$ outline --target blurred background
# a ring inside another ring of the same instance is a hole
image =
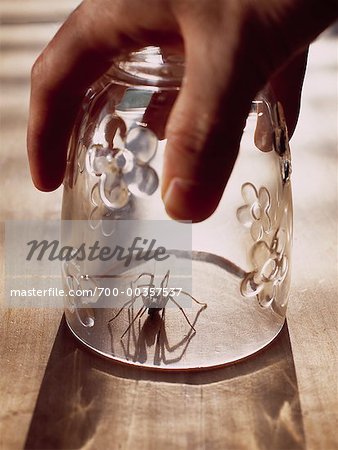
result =
[[[307,73],[304,86],[301,112],[297,130],[291,142],[293,160],[294,224],[293,278],[288,315],[289,332],[300,393],[306,439],[311,444],[309,448],[334,448],[333,432],[334,412],[337,406],[334,393],[336,382],[335,356],[337,338],[335,320],[337,293],[337,84],[337,26],[325,32],[311,47]],[[1,53],[0,58],[0,222],[10,219],[56,219],[60,217],[62,188],[52,193],[40,193],[32,186],[26,155],[26,126],[28,113],[30,68],[37,56],[56,31],[66,16],[80,1],[74,0],[0,0],[1,25],[0,30]],[[20,416],[24,428],[28,428],[30,415]],[[53,324],[59,315],[48,318],[55,334],[58,324]],[[20,439],[13,428],[12,440],[14,449]],[[7,398],[4,408],[5,413],[11,402]],[[11,332],[2,328],[6,338]],[[17,322],[12,321],[10,326],[15,328]],[[29,343],[30,336],[28,332],[25,337]],[[8,358],[9,367],[15,368]],[[30,400],[30,409],[35,401]],[[4,285],[1,279],[0,288]]]
[[[0,65],[0,107],[1,169],[0,216],[1,220],[16,218],[40,218],[44,217],[54,219],[60,216],[61,189],[52,193],[41,194],[33,186],[30,179],[26,155],[26,128],[28,112],[30,81],[30,69],[37,56],[55,33],[64,19],[80,2],[76,0],[59,0],[55,1],[33,0],[0,0],[0,16],[1,20],[0,35],[1,48]]]

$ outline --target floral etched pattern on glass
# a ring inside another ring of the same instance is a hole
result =
[[[95,220],[95,215],[99,206],[98,202],[102,202],[108,210],[114,212],[120,210],[126,206],[133,195],[142,198],[152,195],[157,189],[159,185],[159,179],[157,173],[149,164],[155,155],[157,150],[158,140],[154,133],[142,123],[135,123],[127,130],[125,123],[116,113],[104,118],[94,134],[94,143],[88,150],[86,156],[86,169],[89,174],[98,178],[98,196],[96,187],[92,189],[92,202],[94,206],[90,216],[90,220]]]
[[[72,254],[73,259],[64,262],[63,267],[63,273],[66,283],[68,302],[68,308],[73,312],[75,312],[79,320],[84,327],[92,327],[95,322],[95,317],[94,310],[90,307],[85,307],[96,303],[100,296],[97,286],[93,279],[87,275],[83,275],[79,261],[75,259],[78,249],[73,249]],[[91,297],[82,297],[83,292],[91,293]]]
[[[253,264],[254,270],[247,274],[244,278],[241,284],[241,292],[244,297],[256,297],[261,307],[269,307],[275,299],[279,297],[279,291],[286,276],[288,271],[288,260],[285,254],[286,240],[286,236],[284,230],[278,230],[274,237],[270,246],[264,241],[259,241],[255,243],[251,249],[250,255]]]
[[[248,255],[252,270],[245,275],[240,286],[240,293],[247,298],[256,298],[262,308],[272,307],[276,311],[285,306],[282,301],[284,283],[289,271],[289,266],[290,226],[286,221],[288,205],[292,202],[289,196],[287,187],[283,192],[282,199],[274,199],[276,205],[273,204],[272,197],[267,188],[263,186],[258,189],[251,183],[244,183],[241,190],[245,204],[237,209],[237,220],[250,230],[250,235],[253,242]],[[272,212],[279,211],[278,215]]]
[[[250,228],[250,232],[253,240],[257,241],[263,238],[263,236],[271,231],[271,220],[270,216],[271,202],[270,195],[268,191],[265,187],[261,187],[258,191],[252,183],[244,183],[241,189],[242,194],[245,204],[237,209],[237,218],[245,226]]]

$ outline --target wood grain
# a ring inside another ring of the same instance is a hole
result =
[[[3,259],[3,225],[0,231],[1,289],[0,356],[1,364],[0,395],[1,409],[0,448],[5,450],[28,449],[195,449],[316,449],[330,450],[338,447],[337,428],[337,274],[336,245],[337,210],[336,149],[337,144],[336,77],[336,39],[324,37],[312,48],[309,71],[304,92],[302,117],[292,143],[295,226],[293,281],[288,317],[288,325],[272,345],[255,357],[239,364],[208,372],[171,374],[132,369],[97,358],[74,341],[66,328],[60,310],[8,310],[5,304]],[[61,190],[48,194],[38,193],[31,184],[25,153],[25,136],[29,91],[29,73],[31,64],[60,21],[78,1],[15,0],[1,2],[0,9],[3,23],[0,74],[1,159],[0,220],[12,219],[59,218]]]
[[[304,449],[304,438],[302,418],[288,332],[286,326],[278,340],[268,349],[253,359],[227,368],[196,373],[165,373],[129,368],[100,359],[78,346],[76,342],[69,338],[69,332],[62,321],[49,359],[26,442],[25,448],[116,448],[135,449],[208,448],[212,449],[283,448]]]

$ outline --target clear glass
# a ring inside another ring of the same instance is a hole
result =
[[[134,295],[124,307],[102,307],[100,295],[89,301],[81,296],[65,298],[65,312],[68,325],[75,336],[87,346],[102,355],[125,363],[161,369],[192,369],[212,367],[240,360],[262,349],[276,337],[284,324],[290,280],[291,244],[292,235],[291,162],[286,126],[281,106],[266,88],[252,103],[243,134],[237,161],[218,208],[210,218],[200,223],[185,225],[192,228],[192,252],[179,256],[191,259],[192,275],[191,291],[183,293],[191,302],[191,307],[182,307],[178,296],[175,307],[160,307],[158,294],[148,292],[142,296]],[[179,91],[184,69],[183,61],[177,57],[163,57],[157,48],[148,48],[115,62],[111,70],[88,91],[71,138],[64,188],[62,219],[83,221],[89,234],[101,233],[109,240],[115,220],[169,220],[160,197],[160,181],[165,143],[164,130],[172,106]],[[70,261],[63,264],[64,289],[104,286],[113,289],[117,282],[112,278],[88,275],[84,263]],[[148,273],[142,264],[134,272],[133,286],[167,287],[168,279]],[[66,241],[75,248],[80,244],[74,232]],[[152,301],[157,307],[152,310],[148,307]]]

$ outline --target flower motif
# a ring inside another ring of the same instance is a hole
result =
[[[250,228],[251,235],[254,241],[258,241],[263,238],[264,234],[268,234],[271,230],[271,222],[270,215],[271,201],[269,192],[265,187],[261,187],[258,192],[253,184],[249,183],[244,183],[241,190],[245,203],[246,204],[237,209],[237,217],[240,222],[247,227]]]
[[[142,124],[138,124],[127,131],[122,119],[116,115],[104,118],[97,132],[100,143],[92,145],[86,153],[86,169],[92,175],[99,177],[98,187],[100,200],[111,211],[116,211],[125,207],[129,203],[131,193],[138,197],[146,197],[152,195],[158,187],[159,181],[157,174],[153,168],[148,165],[156,153],[158,141],[154,133]],[[102,123],[105,128],[105,137],[102,138]]]
[[[279,229],[275,235],[269,247],[265,241],[259,241],[255,243],[251,250],[251,259],[253,263],[254,270],[246,275],[241,284],[241,292],[244,297],[256,297],[261,307],[269,307],[279,296],[279,291],[283,282],[287,275],[289,266],[287,257],[285,253],[287,238],[285,230]]]
[[[92,327],[95,322],[95,315],[93,309],[87,307],[88,304],[92,304],[97,302],[100,296],[99,290],[91,277],[87,275],[82,274],[80,263],[76,259],[76,254],[78,250],[74,248],[72,252],[74,259],[70,259],[69,261],[64,261],[62,267],[64,278],[68,290],[67,299],[70,311],[74,313],[75,312],[82,325],[86,327]],[[92,297],[83,297],[83,293],[92,293]]]
[[[99,183],[96,183],[93,187],[91,191],[91,202],[93,205],[89,218],[89,225],[92,230],[97,230],[95,229],[101,228],[103,236],[107,237],[111,236],[114,232],[116,227],[115,220],[113,220],[118,218],[114,217],[112,211],[102,211],[102,202],[100,196],[99,187]]]

